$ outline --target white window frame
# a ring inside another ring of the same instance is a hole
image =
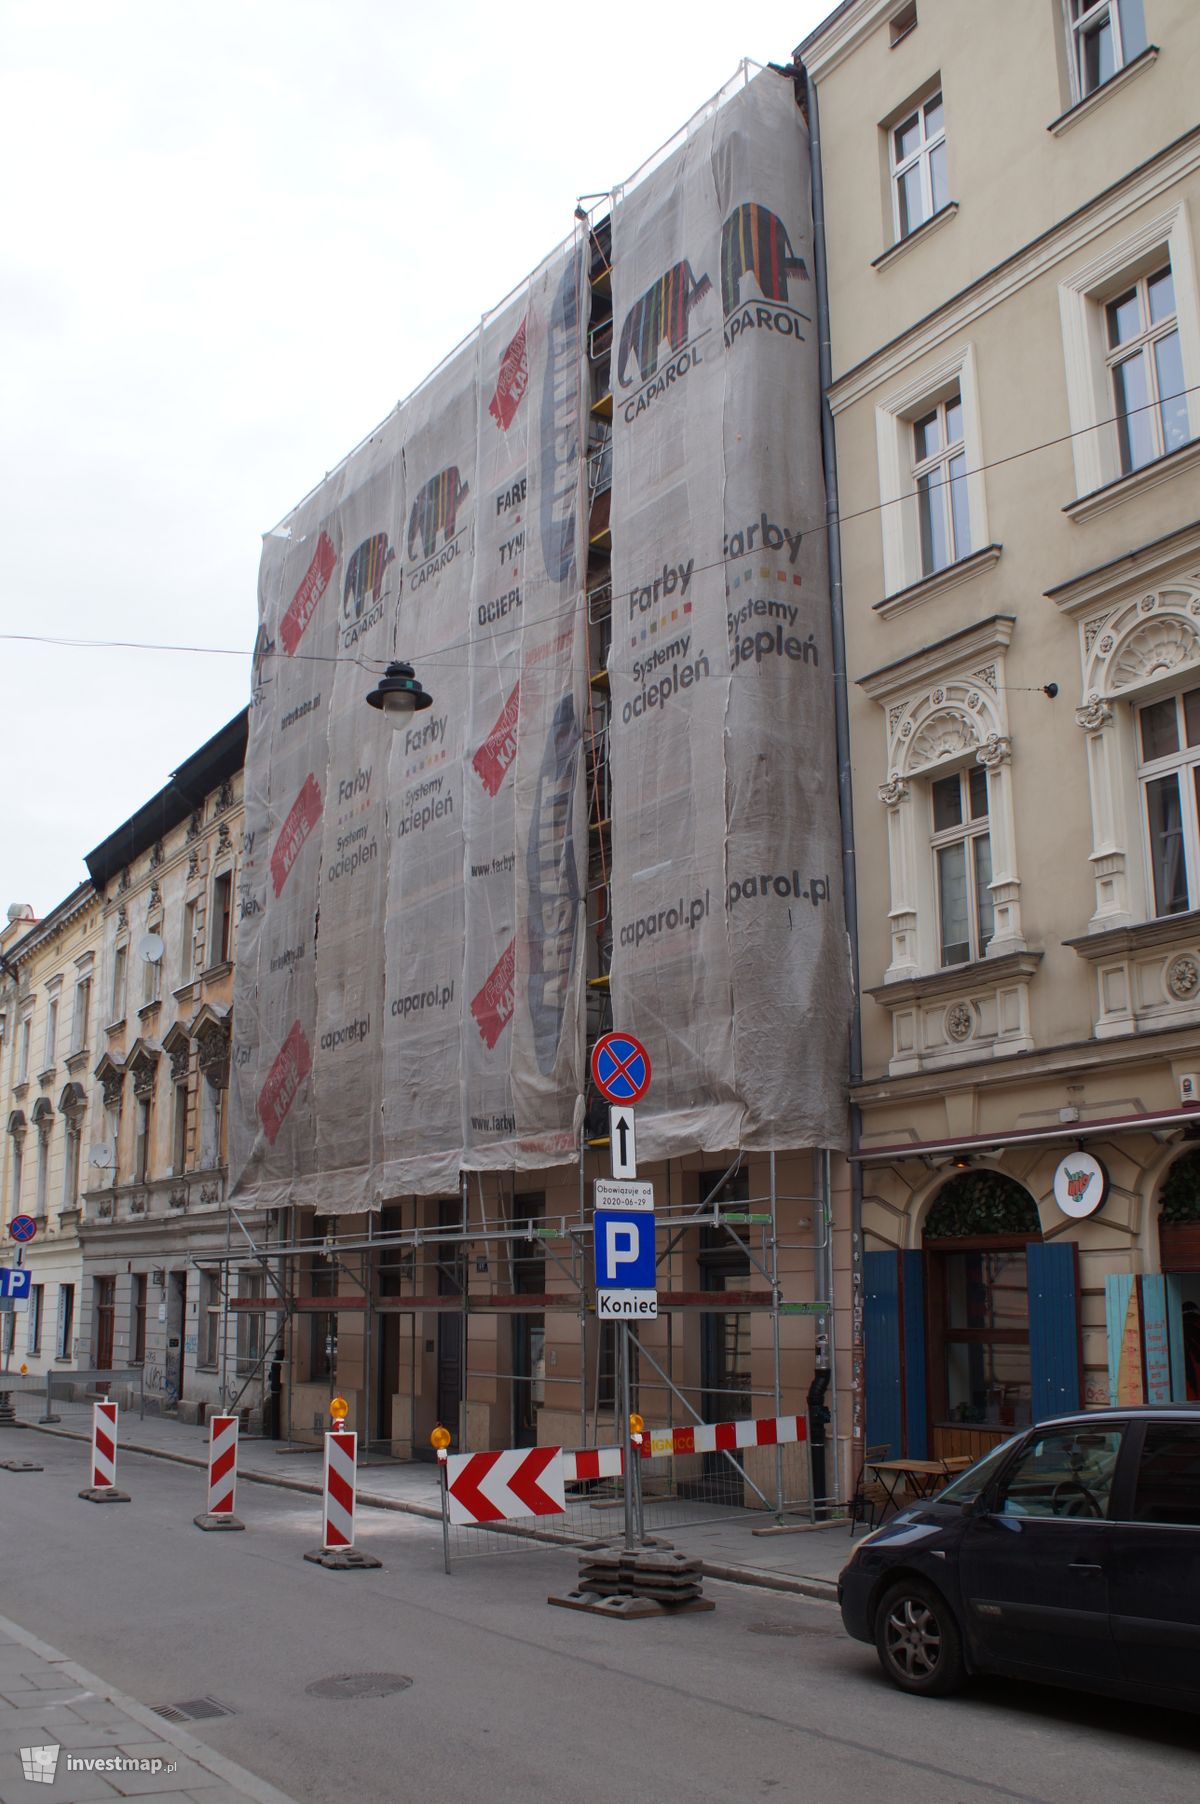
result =
[[[961,482],[964,499],[966,490],[966,449],[964,436],[949,440],[949,410],[956,405],[961,425],[964,413],[960,394],[956,389],[938,401],[925,413],[912,422],[912,483],[917,495],[918,528],[922,576],[932,576],[971,555],[969,508],[964,544],[960,545],[955,518],[955,483]],[[919,453],[915,437],[919,429],[930,418],[937,421],[939,449],[923,457]],[[940,526],[942,543],[951,553],[942,562],[926,561],[926,514],[929,518],[929,539],[933,539],[935,525]],[[961,459],[963,468],[958,476],[952,474],[954,464]],[[928,478],[929,486],[923,490],[922,485]]]
[[[1143,7],[1142,14],[1142,44],[1130,54],[1125,43],[1127,16],[1123,17],[1128,0],[1062,0],[1071,74],[1072,100],[1077,103],[1098,92],[1147,47]],[[1090,86],[1086,84],[1084,71],[1086,38],[1106,21],[1110,23],[1113,40],[1114,64],[1112,74],[1103,81]]]
[[[76,1207],[79,1200],[82,1152],[83,1121],[81,1116],[67,1113],[64,1123],[64,1166],[62,1199],[61,1208],[67,1212]]]
[[[55,1358],[68,1361],[73,1354],[75,1315],[75,1285],[71,1283],[60,1283],[58,1289],[55,1346]]]
[[[49,1126],[37,1126],[37,1160],[34,1209],[34,1218],[41,1222],[47,1220],[49,1186],[50,1134]]]
[[[24,1150],[24,1136],[20,1133],[14,1133],[11,1137],[12,1152],[11,1157],[11,1169],[10,1218],[21,1212],[21,1196],[23,1180]]]
[[[939,364],[925,369],[875,407],[885,596],[892,595],[945,573],[940,571],[927,578],[922,566],[919,503],[914,481],[914,423],[957,391],[962,407],[970,549],[965,555],[969,557],[989,544],[978,384],[974,348],[968,342]]]
[[[1114,416],[1117,422],[1118,454],[1123,474],[1132,474],[1180,446],[1166,445],[1162,413],[1165,399],[1181,400],[1187,413],[1187,396],[1162,396],[1156,351],[1159,342],[1172,336],[1179,337],[1178,306],[1169,315],[1154,323],[1150,317],[1150,282],[1165,272],[1169,274],[1174,286],[1174,271],[1165,263],[1137,276],[1105,304],[1106,322],[1117,300],[1132,292],[1137,302],[1140,329],[1137,334],[1108,349],[1107,358]],[[1147,400],[1143,409],[1153,442],[1152,456],[1139,462],[1127,461],[1121,444],[1123,420],[1128,416],[1122,413],[1117,396],[1117,372],[1120,367],[1136,360],[1144,371]]]
[[[991,862],[990,790],[987,811],[980,817],[970,817],[970,779],[975,770],[980,770],[985,787],[988,782],[987,768],[974,764],[943,771],[930,771],[925,779],[930,811],[930,845],[933,862],[933,892],[937,956],[942,969],[951,970],[964,963],[973,963],[985,957],[995,927],[993,911],[992,932],[985,941],[982,936],[981,905],[976,872],[976,840],[987,838],[989,867]],[[965,960],[950,961],[946,958],[945,924],[942,918],[941,891],[941,854],[956,845],[964,845],[967,901],[968,955]],[[934,794],[935,786],[956,777],[965,808],[962,820],[955,826],[939,830],[936,825]],[[991,898],[989,894],[988,905],[991,912]]]
[[[1164,919],[1200,908],[1200,807],[1197,800],[1196,784],[1200,766],[1200,744],[1188,746],[1181,731],[1179,750],[1151,761],[1143,757],[1141,717],[1143,710],[1167,701],[1174,702],[1177,722],[1183,727],[1183,694],[1200,690],[1200,680],[1174,687],[1167,694],[1138,700],[1134,703],[1133,724],[1137,762],[1138,795],[1145,871],[1145,911],[1147,920]],[[1186,897],[1184,909],[1161,912],[1155,892],[1154,857],[1148,791],[1151,783],[1175,775],[1182,800],[1180,814]]]
[[[1140,276],[1145,275],[1169,261],[1172,271],[1185,391],[1200,387],[1200,306],[1191,228],[1186,207],[1182,204],[1151,219],[1136,232],[1077,269],[1059,283],[1060,313],[1077,498],[1082,499],[1126,477],[1132,486],[1153,478],[1155,463],[1129,473],[1122,471],[1109,359],[1105,306]],[[1200,398],[1193,392],[1185,392],[1190,436],[1194,440],[1200,425]]]
[[[220,1363],[221,1343],[221,1303],[219,1274],[211,1270],[202,1270],[197,1349],[197,1369],[215,1370]]]
[[[939,78],[925,92],[899,112],[887,125],[888,159],[892,204],[894,243],[901,243],[928,222],[940,208],[934,205],[931,159],[934,152],[940,147],[947,157],[947,194],[942,203],[943,208],[949,202],[945,95]],[[902,178],[914,168],[919,169],[922,218],[903,228],[900,199]],[[921,136],[918,148],[902,158],[897,155],[896,136],[901,127],[915,117],[919,124]],[[932,135],[926,133],[925,110],[936,100],[941,102],[942,124]]]
[[[185,902],[183,914],[180,967],[180,983],[181,987],[192,982],[195,974],[195,938],[198,903],[194,897]]]
[[[48,1071],[54,1067],[56,1057],[59,1022],[60,1000],[58,985],[62,982],[58,979],[53,988],[48,988],[44,1038],[43,1069]]]

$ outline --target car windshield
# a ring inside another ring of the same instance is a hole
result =
[[[984,1489],[1022,1436],[1012,1436],[990,1450],[970,1467],[959,1475],[936,1495],[936,1502],[962,1504],[974,1500]]]

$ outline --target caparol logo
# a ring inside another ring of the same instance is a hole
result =
[[[687,260],[672,265],[630,308],[622,324],[618,358],[618,380],[622,388],[633,387],[633,378],[626,373],[631,355],[635,358],[642,383],[648,382],[657,373],[659,351],[664,338],[669,343],[672,354],[678,354],[688,345],[690,311],[712,289],[708,274],[696,278]]]
[[[458,509],[469,493],[469,485],[461,478],[458,466],[452,465],[430,478],[419,491],[410,510],[407,538],[409,562],[418,558],[418,540],[420,544],[420,563],[410,579],[412,587],[420,586],[428,577],[451,561],[457,551]],[[443,535],[441,552],[436,551],[439,532]]]
[[[721,238],[721,282],[725,348],[730,349],[744,332],[763,329],[778,336],[804,343],[803,326],[809,319],[789,302],[789,284],[794,278],[807,283],[808,273],[804,259],[795,255],[786,227],[780,217],[759,202],[746,202],[736,207],[723,223]],[[742,283],[747,273],[753,276],[761,298],[756,301],[743,298]]]

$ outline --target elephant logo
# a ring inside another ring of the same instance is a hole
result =
[[[748,271],[753,272],[764,299],[787,302],[790,276],[808,281],[808,272],[803,259],[794,255],[786,228],[778,216],[759,203],[747,202],[738,206],[723,223],[721,238],[721,282],[723,314],[727,319],[739,306],[741,277]]]
[[[695,279],[687,260],[673,265],[630,309],[622,326],[619,351],[618,378],[622,388],[629,388],[633,382],[626,374],[630,353],[634,354],[643,383],[656,373],[659,348],[665,337],[675,354],[688,344],[690,309],[710,291],[711,283],[707,274]]]
[[[395,550],[390,546],[388,534],[384,531],[361,542],[349,561],[344,588],[343,611],[346,620],[357,619],[362,616],[368,592],[373,603],[379,602],[386,567],[394,560]]]
[[[423,559],[433,556],[438,532],[444,531],[443,545],[448,544],[455,537],[458,508],[469,492],[468,484],[461,480],[457,466],[451,466],[430,479],[419,492],[411,509],[408,530],[408,555],[411,560],[416,556],[416,541],[420,537]]]

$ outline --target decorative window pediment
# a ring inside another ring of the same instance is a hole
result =
[[[173,1082],[181,1082],[186,1078],[191,1056],[192,1041],[190,1035],[179,1021],[172,1024],[163,1037],[162,1046],[170,1061],[171,1078]]]
[[[103,1101],[105,1109],[119,1109],[121,1100],[125,1074],[125,1066],[113,1059],[110,1054],[104,1053],[93,1073],[102,1085]]]
[[[126,1068],[130,1073],[135,1096],[142,1100],[152,1095],[161,1049],[156,1043],[139,1038],[131,1049],[126,1060]]]
[[[1135,694],[1192,669],[1200,671],[1200,574],[1195,581],[1179,581],[1127,600],[1105,615],[1096,616],[1084,622],[1084,710],[1106,701]]]
[[[10,1112],[7,1123],[7,1131],[10,1135],[19,1136],[25,1133],[28,1125],[23,1111],[17,1109]]]
[[[58,1101],[58,1112],[74,1121],[78,1120],[86,1110],[87,1096],[83,1086],[77,1082],[68,1082],[63,1088]]]
[[[210,1084],[219,1089],[227,1087],[229,1078],[231,1035],[231,1011],[206,1003],[198,1010],[189,1027],[189,1034],[196,1047],[200,1071]]]
[[[48,1097],[39,1096],[33,1105],[31,1112],[31,1122],[41,1134],[49,1134],[54,1118],[54,1108]]]

